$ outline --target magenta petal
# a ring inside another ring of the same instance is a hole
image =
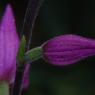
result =
[[[8,5],[6,9],[3,17],[2,20],[0,28],[0,80],[10,81],[11,82],[13,81],[15,77],[16,61],[16,57],[18,49],[19,43],[19,39],[16,31],[16,27],[14,17],[12,11],[12,9],[10,5]]]
[[[85,38],[80,36],[74,35],[68,34],[70,35],[64,35],[56,37],[48,41],[42,45],[43,52],[43,56],[45,60],[52,64],[57,65],[65,65],[72,64],[80,60],[89,56],[95,55],[95,42],[94,40]]]

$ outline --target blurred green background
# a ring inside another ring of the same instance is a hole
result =
[[[77,34],[82,36],[91,38],[95,38],[95,0],[48,0],[44,0],[44,2],[41,8],[38,16],[36,20],[35,26],[33,32],[31,44],[31,48],[41,45],[44,42],[53,37],[58,35],[71,34]],[[58,67],[46,62],[41,59],[35,62],[31,63],[30,72],[30,83],[29,90],[25,91],[24,95],[95,95],[95,56],[93,56],[80,61],[80,62],[67,66]],[[22,26],[26,8],[28,1],[29,0],[0,0],[0,17],[2,17],[6,4],[11,3],[11,4],[13,8],[17,26],[18,34],[20,34]]]

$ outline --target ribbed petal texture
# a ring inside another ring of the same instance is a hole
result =
[[[43,58],[50,63],[54,65],[65,65],[72,64],[81,60],[82,59],[83,59],[89,56],[95,55],[95,40],[86,38],[80,36],[69,34],[65,35],[62,35],[54,38],[48,41],[42,45],[43,53]]]

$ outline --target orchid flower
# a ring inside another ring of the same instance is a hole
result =
[[[16,70],[16,58],[19,46],[19,42],[20,42],[19,38],[17,34],[16,28],[15,21],[13,14],[12,9],[10,5],[8,5],[2,18],[2,20],[0,26],[0,81],[4,81],[8,83],[9,84],[15,83],[14,82]],[[28,76],[28,74],[24,73],[26,74],[24,79],[23,81],[24,83],[25,81],[25,86],[23,82],[23,84],[24,87],[26,87],[27,83],[28,83],[27,78],[26,76]],[[27,67],[25,72],[29,71],[28,70]]]

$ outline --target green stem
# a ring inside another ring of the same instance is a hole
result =
[[[41,58],[42,56],[42,48],[41,47],[37,47],[35,48],[34,48],[30,50],[27,52],[26,53],[24,59],[26,62],[32,62],[37,60]]]
[[[0,95],[9,95],[9,85],[5,82],[0,82]]]

